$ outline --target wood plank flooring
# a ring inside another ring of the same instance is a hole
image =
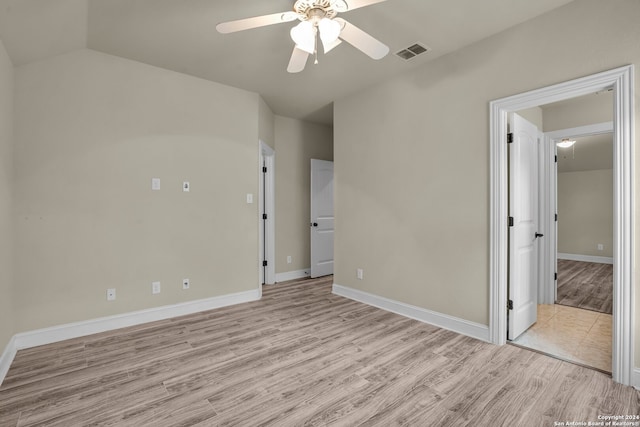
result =
[[[323,425],[362,426],[553,426],[555,421],[598,421],[598,415],[640,415],[640,391],[614,383],[606,375],[513,346],[495,346],[330,294],[332,277],[322,279],[288,282],[264,288],[263,300],[19,351],[0,390],[0,426],[318,426]]]
[[[613,292],[613,265],[605,264],[565,260],[558,260],[557,304],[612,314]]]

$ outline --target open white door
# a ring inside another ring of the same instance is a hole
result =
[[[537,318],[538,262],[538,246],[535,242],[542,236],[538,232],[538,161],[539,133],[536,126],[512,112],[510,120],[512,139],[509,152],[510,163],[509,168],[509,255],[510,262],[509,277],[509,288],[508,339],[513,340],[535,323]]]
[[[313,278],[333,274],[333,241],[334,233],[333,162],[321,160],[311,159],[311,277]]]

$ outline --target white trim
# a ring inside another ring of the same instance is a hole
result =
[[[634,130],[633,126],[634,70],[633,64],[612,70],[490,102],[490,321],[489,329],[491,342],[500,345],[506,344],[507,314],[506,306],[507,298],[508,243],[507,234],[507,202],[508,198],[506,129],[507,131],[507,113],[593,93],[602,90],[613,88],[614,100],[614,260],[613,343],[612,371],[613,380],[629,386],[632,382],[634,358],[634,275],[633,270],[634,230],[633,217],[634,211],[633,152]]]
[[[260,149],[259,153],[259,204],[258,208],[259,234],[259,257],[258,264],[260,272],[260,284],[273,284],[276,282],[275,265],[275,151],[263,141],[259,141],[259,145]],[[262,218],[262,209],[263,203],[265,204],[267,217],[265,222]],[[263,277],[263,272],[262,261],[267,259],[267,266],[265,270],[265,277]],[[263,174],[261,171],[263,164],[267,166],[267,173]],[[263,258],[263,247],[267,248]],[[266,201],[264,192],[266,186]],[[263,230],[266,222],[266,232]],[[264,244],[264,238],[266,235],[266,244]]]
[[[15,341],[15,336],[11,337],[11,338],[6,346],[4,351],[0,357],[0,386],[9,370],[11,364],[17,352]]]
[[[577,261],[596,263],[607,264],[614,264],[614,260],[613,257],[594,256],[588,255],[575,254],[561,253],[557,253],[557,259]]]
[[[334,283],[332,289],[332,293],[350,299],[391,312],[464,335],[484,341],[489,343],[489,330],[488,326],[469,321],[429,310],[393,300],[355,289],[339,285]]]
[[[307,269],[292,271],[281,273],[276,273],[276,282],[281,282],[298,279],[310,277],[310,268]]]

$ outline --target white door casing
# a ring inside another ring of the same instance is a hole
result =
[[[311,159],[311,216],[310,220],[311,238],[311,278],[333,274],[334,209],[333,184],[333,161]]]
[[[512,340],[516,338],[537,321],[538,270],[538,242],[541,237],[538,233],[538,168],[539,132],[536,126],[515,113],[511,113],[510,118],[512,141],[509,145],[510,166],[509,171],[510,178],[509,217],[509,247],[510,261],[509,288],[509,320],[508,339]]]
[[[275,284],[275,151],[262,141],[259,141],[259,204],[258,208],[259,234],[259,258],[258,262],[259,268],[260,285],[265,284]],[[263,220],[263,214],[267,214],[267,219]],[[267,261],[267,266],[262,265],[263,261]],[[267,168],[267,172],[263,172],[263,167]]]
[[[490,341],[498,345],[506,344],[507,314],[505,308],[507,301],[508,243],[508,178],[506,133],[508,113],[594,93],[598,91],[613,89],[614,100],[614,278],[612,372],[613,380],[622,384],[640,386],[640,379],[634,380],[634,272],[633,265],[634,237],[634,154],[633,150],[634,132],[634,65],[627,65],[622,67],[500,99],[490,102],[490,292],[489,325]]]

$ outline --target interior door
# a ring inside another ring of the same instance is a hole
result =
[[[334,207],[333,186],[333,178],[334,174],[333,162],[321,160],[311,159],[311,277],[313,278],[333,274]]]
[[[509,306],[508,339],[513,340],[535,323],[537,318],[538,260],[538,247],[537,242],[542,235],[538,233],[538,150],[540,142],[538,128],[523,118],[514,113],[509,116],[513,141],[509,145],[509,257],[510,261],[509,278]]]

